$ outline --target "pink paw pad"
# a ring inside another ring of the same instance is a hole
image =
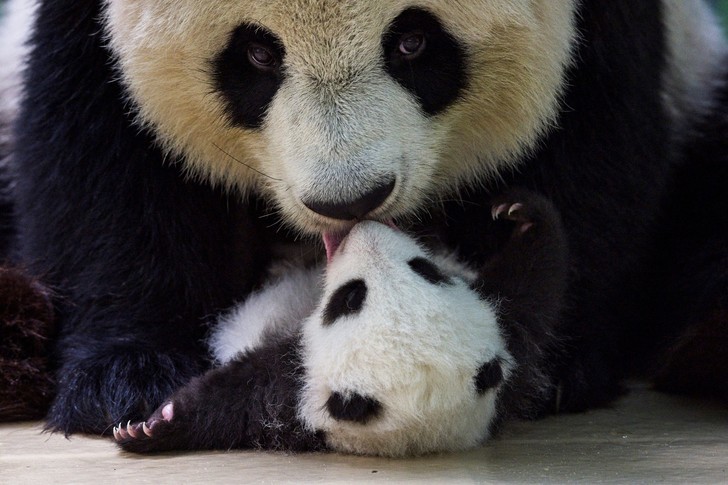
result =
[[[172,402],[170,402],[163,407],[162,412],[162,416],[165,421],[170,421],[173,419],[174,415],[174,406]]]

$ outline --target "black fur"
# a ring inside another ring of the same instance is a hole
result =
[[[355,393],[345,395],[338,392],[333,392],[327,401],[326,406],[331,416],[338,420],[355,422],[363,425],[378,417],[383,411],[382,404],[375,399]]]
[[[12,150],[11,121],[5,118],[4,114],[0,112],[0,262],[7,260],[13,244],[13,240],[16,235],[16,223],[14,215],[15,210],[14,205],[13,182],[10,168],[9,167],[9,156]]]
[[[514,189],[492,199],[491,206],[496,207],[505,204],[512,208],[517,203],[519,210],[507,211],[493,221],[490,209],[479,233],[486,258],[480,265],[480,278],[474,286],[487,301],[498,301],[498,321],[506,337],[508,351],[514,359],[516,367],[499,396],[497,418],[534,416],[548,396],[550,379],[548,373],[553,357],[564,344],[559,328],[566,301],[570,255],[565,230],[560,215],[551,202],[536,193],[521,189]]]
[[[216,89],[222,94],[226,104],[227,113],[233,123],[245,127],[258,128],[262,123],[269,104],[283,81],[283,74],[280,65],[285,55],[285,49],[277,37],[261,26],[244,24],[234,30],[227,45],[214,60],[212,64]],[[266,48],[275,56],[275,64],[265,70],[255,67],[248,58],[248,50],[252,43]]]
[[[172,421],[164,421],[162,413],[163,404],[147,422],[154,439],[149,439],[141,429],[138,433],[139,439],[128,438],[119,442],[124,449],[137,453],[185,449],[209,449],[256,448],[308,451],[324,449],[323,436],[306,429],[298,419],[296,405],[302,382],[302,370],[296,337],[264,345],[221,368],[213,370],[194,380],[171,396],[170,401],[175,405]],[[145,379],[154,379],[151,374]]]
[[[467,85],[466,56],[464,49],[456,39],[444,29],[439,20],[432,14],[422,9],[410,8],[401,13],[389,27],[388,33],[384,36],[382,44],[386,69],[393,78],[417,97],[425,113],[435,115],[441,112],[454,102]],[[426,45],[422,54],[411,60],[403,57],[398,47],[402,36],[413,32],[424,34]]]
[[[417,274],[432,284],[451,284],[451,280],[436,266],[425,258],[419,257],[413,259],[408,262],[408,266]]]
[[[250,291],[267,263],[266,239],[251,217],[252,205],[245,205],[210,188],[186,181],[176,163],[164,161],[150,137],[133,124],[104,44],[98,1],[42,1],[26,78],[27,94],[18,123],[16,161],[18,166],[17,201],[20,258],[30,271],[58,290],[56,306],[60,334],[55,344],[59,381],[56,399],[48,415],[48,428],[65,432],[108,432],[120,420],[145,418],[166,396],[207,366],[203,343],[205,320]]]
[[[8,257],[12,248],[14,239],[16,235],[16,223],[14,213],[14,205],[12,189],[12,182],[10,177],[3,166],[6,163],[3,156],[5,152],[9,147],[3,146],[2,140],[0,140],[0,262],[5,261]]]
[[[53,396],[54,382],[53,375],[48,365],[49,348],[54,332],[53,310],[51,302],[51,292],[37,281],[32,280],[19,268],[0,267],[0,422],[7,421],[42,418]]]
[[[504,378],[502,368],[498,360],[493,360],[485,363],[479,368],[478,372],[474,378],[475,387],[478,394],[484,394],[485,392],[501,383]]]
[[[365,303],[367,292],[368,292],[366,282],[360,279],[355,279],[343,285],[334,292],[324,310],[323,323],[326,326],[330,325],[343,316],[355,314],[359,312]]]
[[[647,370],[655,376],[658,388],[669,391],[715,397],[728,401],[728,280],[728,139],[728,83],[723,83],[717,96],[718,108],[698,120],[693,128],[695,136],[682,150],[686,162],[672,177],[667,208],[663,216],[659,238],[662,243],[650,263],[650,282],[646,296],[650,310],[646,335],[634,339],[634,347],[655,349],[660,357]],[[649,339],[649,334],[665,336],[660,340]],[[723,65],[728,79],[728,57]]]

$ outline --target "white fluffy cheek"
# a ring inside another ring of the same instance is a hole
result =
[[[422,114],[417,103],[408,93],[382,72],[361,75],[351,82],[348,88],[315,85],[312,81],[291,75],[283,84],[272,102],[264,129],[268,150],[265,171],[280,181],[269,181],[275,199],[288,217],[306,230],[317,223],[317,216],[303,206],[302,200],[328,202],[353,201],[382,182],[397,179],[394,192],[382,209],[389,218],[410,211],[420,203],[421,194],[428,190],[439,158],[438,149],[440,136],[435,125]]]
[[[176,155],[183,155],[190,171],[215,183],[245,191],[254,187],[258,178],[256,170],[260,169],[263,145],[262,136],[254,130],[241,129],[230,124],[221,97],[214,92],[210,63],[226,44],[230,34],[243,18],[240,4],[234,5],[224,2],[212,2],[203,10],[199,3],[188,0],[170,2],[159,0],[107,0],[105,18],[109,44],[116,56],[122,79],[130,96],[138,110],[138,123],[151,127],[163,147]]]
[[[314,314],[304,325],[304,353],[307,386],[303,393],[300,414],[310,427],[325,431],[329,445],[338,451],[395,456],[471,448],[487,438],[489,424],[494,416],[498,385],[481,394],[476,391],[474,379],[483,363],[498,359],[503,363],[503,372],[507,377],[510,359],[498,329],[494,310],[460,282],[454,287],[411,285],[403,291],[398,289],[396,301],[383,281],[371,285],[366,305],[359,315],[341,318],[328,328],[320,324],[320,314]],[[336,420],[328,413],[326,403],[333,392],[353,392],[378,400],[382,409],[378,416],[365,424]]]

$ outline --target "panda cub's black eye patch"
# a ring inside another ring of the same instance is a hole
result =
[[[442,273],[440,269],[431,262],[426,259],[421,257],[417,257],[408,262],[409,267],[416,273],[432,284],[451,284],[451,281],[449,277]]]
[[[373,398],[354,393],[354,394],[347,396],[337,392],[334,392],[327,401],[326,406],[329,412],[335,419],[343,421],[349,421],[364,424],[377,417],[382,413],[382,406],[380,402]]]
[[[361,309],[367,296],[367,287],[364,280],[359,279],[348,282],[334,292],[324,310],[323,319],[323,323],[326,327],[332,324],[339,318],[346,315],[357,314]]]
[[[225,110],[232,124],[247,128],[259,128],[262,124],[268,107],[283,81],[283,73],[281,65],[285,56],[285,50],[281,41],[272,33],[263,27],[251,24],[242,24],[232,32],[226,46],[211,62],[212,74],[215,90],[221,94],[225,104]]]

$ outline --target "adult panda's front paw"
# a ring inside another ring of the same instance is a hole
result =
[[[500,389],[511,373],[513,363],[496,320],[495,302],[484,301],[470,286],[471,273],[451,259],[432,256],[406,235],[384,225],[373,222],[365,222],[356,226],[338,248],[327,269],[324,298],[316,311],[304,324],[303,358],[305,369],[305,382],[299,413],[308,426],[325,434],[328,446],[339,451],[395,456],[469,448],[480,444],[489,435],[489,426],[495,417],[496,401]]]

